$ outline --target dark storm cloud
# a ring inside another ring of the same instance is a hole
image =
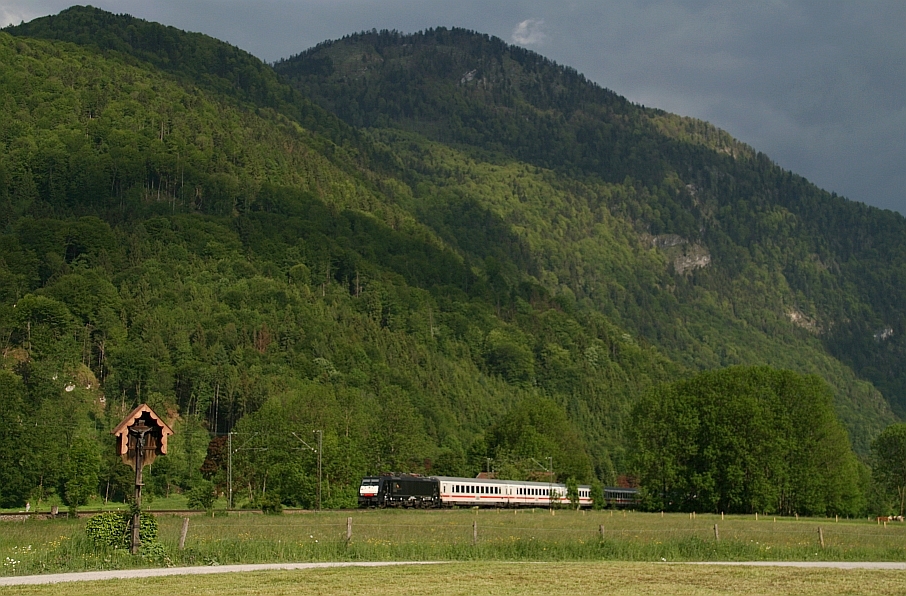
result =
[[[384,28],[410,32],[433,26],[459,26],[487,33],[530,48],[586,74],[591,79],[639,103],[708,120],[820,186],[856,200],[906,213],[906,2],[895,0],[866,2],[782,1],[731,2],[695,0],[618,2],[614,0],[519,1],[359,0],[98,0],[98,7],[216,36],[269,61],[292,55],[320,42],[365,29]],[[7,0],[0,7],[0,22],[7,23],[58,12],[69,4],[53,0]]]

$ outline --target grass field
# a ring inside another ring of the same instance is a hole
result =
[[[479,561],[652,561],[732,561],[753,560],[906,561],[906,524],[892,523],[885,526],[863,520],[801,519],[743,516],[696,515],[612,512],[538,511],[484,510],[422,511],[381,510],[265,515],[254,513],[191,517],[184,551],[177,548],[183,518],[169,515],[159,515],[160,546],[136,558],[121,550],[94,546],[85,535],[85,519],[0,521],[0,575],[21,575],[56,572],[163,566],[280,562],[416,560]],[[352,540],[346,544],[347,516],[352,518]],[[819,527],[824,535],[824,549],[819,545]],[[719,541],[713,530],[718,525]]]
[[[196,596],[224,596],[266,594],[270,596],[321,594],[343,594],[369,596],[386,596],[404,594],[442,594],[446,596],[505,595],[596,594],[678,594],[682,595],[747,594],[831,595],[842,594],[903,594],[903,571],[725,567],[676,565],[660,563],[594,562],[522,563],[486,562],[457,562],[443,565],[382,568],[348,568],[149,578],[140,580],[142,593],[189,594]],[[0,587],[0,595],[63,596],[134,596],[140,581],[132,579],[37,586]]]

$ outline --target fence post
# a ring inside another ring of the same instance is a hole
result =
[[[818,527],[818,532],[819,542],[822,549],[825,547],[825,544],[822,527]]]
[[[715,523],[714,526],[714,531],[715,541],[719,542],[720,539],[719,534],[718,524]]]
[[[604,526],[602,523],[599,527],[600,538],[603,540],[605,536],[605,534]]]
[[[351,542],[352,536],[352,517],[347,517],[346,530],[346,540],[347,546]]]
[[[473,545],[477,545],[478,537],[477,520],[473,521],[473,526],[472,539]]]
[[[178,546],[179,550],[184,550],[189,524],[189,517],[184,517],[180,535],[179,544]]]

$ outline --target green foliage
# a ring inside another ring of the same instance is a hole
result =
[[[69,460],[66,467],[65,490],[64,495],[71,512],[74,513],[78,507],[85,505],[92,496],[98,493],[98,472],[100,461],[94,442],[80,438],[75,441],[69,450]]]
[[[906,510],[906,424],[895,424],[886,428],[872,443],[871,454],[872,479],[880,489],[885,500],[894,502],[897,514],[902,516]]]
[[[196,482],[195,486],[186,493],[187,501],[187,506],[191,509],[202,509],[206,511],[212,510],[217,496],[215,489],[214,484],[206,480],[201,480]]]
[[[97,545],[104,545],[116,548],[129,548],[131,541],[132,512],[105,512],[91,517],[86,524],[85,530],[89,538]],[[150,514],[141,514],[139,534],[143,546],[156,543],[159,532],[159,526],[155,517]]]
[[[275,495],[271,493],[270,494],[264,495],[259,499],[257,503],[263,513],[267,515],[278,515],[283,513],[283,507],[279,495]]]
[[[517,479],[527,479],[531,477],[546,478],[550,471],[543,468],[553,464],[554,479],[571,479],[587,483],[593,476],[591,461],[581,438],[569,420],[564,409],[548,399],[536,397],[526,397],[488,431],[487,449],[496,461],[509,462],[519,470]]]
[[[577,508],[579,504],[579,487],[578,483],[575,478],[569,477],[566,481],[566,487],[567,495],[573,508]]]
[[[124,548],[128,539],[127,535],[131,521],[131,515],[127,515],[120,512],[105,512],[91,517],[86,524],[85,530],[89,538],[97,544],[111,546],[117,548]]]
[[[849,448],[848,440],[832,409],[829,388],[819,379],[766,368],[736,368],[702,373],[690,379],[663,386],[647,394],[633,407],[631,429],[633,463],[651,510],[827,514],[858,515],[865,508],[864,491],[856,459]]]

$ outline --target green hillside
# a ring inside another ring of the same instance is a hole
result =
[[[637,398],[656,384],[731,365],[767,365],[820,376],[832,386],[835,407],[858,454],[906,407],[903,372],[904,219],[826,194],[711,126],[635,105],[534,54],[472,32],[438,30],[412,36],[372,32],[329,43],[271,67],[236,48],[202,35],[84,7],[0,31],[0,339],[0,423],[11,431],[0,436],[0,507],[54,497],[76,501],[80,481],[118,498],[128,493],[128,472],[113,459],[109,431],[134,404],[146,402],[176,425],[172,454],[157,461],[149,475],[150,490],[161,494],[224,482],[224,433],[236,432],[235,483],[254,504],[269,490],[288,504],[311,505],[315,463],[311,429],[323,430],[327,505],[349,505],[362,475],[390,470],[472,475],[489,464],[509,475],[528,476],[552,456],[559,477],[611,483],[628,470],[624,421]]]
[[[573,203],[565,209],[519,175],[509,187],[479,199],[519,229],[527,218],[538,243],[531,248],[557,283],[691,368],[763,363],[821,374],[838,389],[837,406],[859,446],[889,420],[878,408],[879,398],[867,384],[856,382],[848,368],[883,392],[887,402],[901,414],[906,406],[906,379],[901,365],[906,339],[901,297],[905,289],[904,217],[829,195],[706,123],[639,107],[534,53],[473,32],[439,29],[408,36],[386,31],[361,34],[326,43],[274,66],[307,94],[354,125],[370,127],[377,137],[402,138],[383,129],[403,130],[435,142],[477,164],[521,163],[561,185]],[[459,163],[451,173],[436,167],[414,185],[425,202],[437,196],[439,187],[473,197],[469,175]],[[610,216],[624,228],[624,245],[656,250],[659,266],[624,260],[607,249],[598,223]],[[400,142],[387,141],[397,154],[409,155],[419,173],[425,170],[424,150],[405,135]],[[420,219],[443,234],[432,208],[421,211]],[[445,160],[432,155],[428,161],[446,166]],[[552,255],[550,251],[573,251],[571,255]],[[544,228],[559,223],[563,231]],[[875,429],[862,435],[861,425]]]

